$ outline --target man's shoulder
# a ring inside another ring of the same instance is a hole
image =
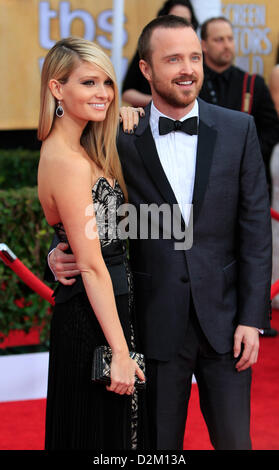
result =
[[[117,143],[119,146],[122,142],[123,145],[123,143],[128,145],[133,143],[135,133],[134,131],[130,133],[130,132],[124,130],[122,124],[120,124],[120,125],[117,137]]]
[[[254,86],[256,87],[265,85],[265,81],[264,79],[260,74],[256,73],[251,73],[244,70],[234,65],[232,67],[231,65],[232,73],[233,77],[240,79],[243,81],[246,74],[248,74],[248,77],[251,79],[253,76],[255,79]]]
[[[230,109],[213,104],[200,101],[200,119],[203,127],[201,128],[206,136],[205,129],[208,128],[215,132],[217,137],[218,141],[229,148],[230,146],[235,149],[240,145],[244,144],[248,135],[251,132],[255,131],[255,127],[254,118],[246,113]]]
[[[119,155],[121,161],[131,158],[131,154],[135,151],[135,143],[136,137],[135,132],[137,131],[133,131],[132,133],[128,133],[130,132],[124,130],[122,124],[120,124],[118,133],[117,138],[117,147]]]
[[[239,76],[244,77],[244,76],[247,72],[244,70],[235,65],[231,65],[231,73],[236,76]]]
[[[234,110],[214,104],[208,103],[200,98],[198,99],[201,119],[205,115],[212,119],[213,121],[218,120],[216,121],[226,123],[227,121],[244,123],[254,118],[246,113],[240,111]]]

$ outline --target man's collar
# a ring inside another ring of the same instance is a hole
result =
[[[158,121],[159,119],[159,117],[167,117],[171,119],[174,119],[169,116],[165,114],[158,110],[152,101],[151,103],[150,118]],[[183,121],[185,121],[184,120],[194,116],[199,116],[199,107],[197,99],[195,99],[195,102],[193,108],[186,114],[180,119],[178,120]]]
[[[232,65],[222,72],[221,73],[214,70],[204,63],[204,71],[206,75],[212,79],[222,76],[221,77],[228,81],[230,78],[232,71],[233,67]]]
[[[151,129],[153,133],[158,134],[158,126],[159,118],[162,117],[166,117],[170,119],[174,119],[164,114],[157,109],[152,100],[151,104],[150,113],[150,123]],[[193,108],[185,115],[179,120],[182,121],[191,117],[199,117],[199,105],[197,100],[196,98]]]

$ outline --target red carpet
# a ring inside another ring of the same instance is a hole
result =
[[[254,450],[279,450],[279,362],[278,358],[279,346],[279,335],[273,338],[261,337],[259,362],[254,366],[252,393],[251,417],[251,433]],[[5,403],[0,403],[0,450],[39,450],[44,448],[44,432],[45,400],[26,401]],[[184,444],[184,450],[212,450],[207,431],[199,407],[197,386],[193,385]],[[273,313],[272,327],[279,331],[279,311]]]
[[[0,338],[3,339],[0,343],[0,349],[3,349],[18,346],[25,346],[37,344],[39,343],[39,329],[37,328],[32,328],[28,334],[23,331],[19,330],[17,330],[11,331],[8,337],[3,337],[0,332]]]
[[[29,401],[24,401],[4,403],[0,403],[0,414],[1,418],[0,423],[0,450],[42,450],[44,447],[44,430],[45,408],[45,400],[31,400]]]

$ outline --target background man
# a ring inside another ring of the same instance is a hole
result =
[[[208,20],[201,26],[201,40],[204,57],[204,83],[199,96],[206,101],[215,104],[231,109],[248,112],[254,117],[262,153],[264,159],[268,184],[270,193],[271,193],[270,162],[271,153],[274,147],[279,141],[279,122],[275,107],[268,88],[265,83],[264,78],[256,74],[253,79],[250,74],[246,81],[245,71],[233,65],[235,57],[235,41],[232,26],[229,20],[224,17],[216,17]],[[243,98],[246,91],[250,94],[250,100]]]

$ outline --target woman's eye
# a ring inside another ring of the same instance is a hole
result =
[[[83,81],[83,85],[90,86],[94,85],[96,83],[92,80],[88,80],[84,82]]]
[[[109,86],[113,86],[113,81],[111,80],[106,80],[105,83],[105,85]]]

